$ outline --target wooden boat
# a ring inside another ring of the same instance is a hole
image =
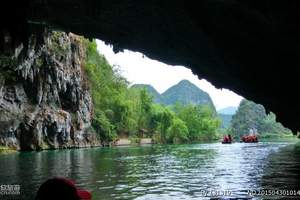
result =
[[[227,142],[223,141],[220,143],[225,144],[232,144],[232,141],[228,142],[230,141]]]
[[[242,141],[240,142],[247,143],[258,143],[257,139],[256,141]]]

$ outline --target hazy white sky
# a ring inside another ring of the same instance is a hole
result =
[[[193,74],[191,70],[185,67],[181,66],[171,66],[158,61],[150,59],[140,53],[127,50],[120,52],[116,54],[113,51],[111,46],[105,45],[105,43],[97,39],[97,46],[100,53],[103,54],[111,65],[119,65],[121,73],[127,80],[133,84],[140,83],[147,84],[151,84],[159,93],[163,92],[173,85],[184,79],[186,79],[198,86],[201,89],[205,91],[210,95],[217,110],[230,106],[238,106],[243,97],[240,96],[229,90],[225,89],[217,89],[210,83],[204,79],[199,80],[197,76]]]

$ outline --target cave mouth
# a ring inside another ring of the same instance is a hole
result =
[[[201,79],[188,68],[183,66],[169,65],[150,58],[139,52],[134,52],[126,49],[120,52],[113,52],[114,46],[107,44],[103,41],[97,39],[96,42],[98,51],[107,61],[117,75],[123,77],[129,82],[128,88],[145,88],[152,97],[153,103],[164,105],[171,107],[178,103],[184,105],[192,104],[195,105],[211,105],[213,109],[216,113],[221,123],[217,131],[220,137],[229,134],[233,134],[233,137],[238,140],[244,136],[248,135],[257,134],[263,140],[288,140],[293,138],[291,130],[285,127],[276,120],[277,116],[273,112],[269,112],[264,106],[248,100],[232,91],[223,88],[221,89],[217,88],[205,79]]]

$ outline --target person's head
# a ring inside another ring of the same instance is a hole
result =
[[[76,187],[73,181],[64,178],[60,178],[56,177],[57,178],[53,178],[49,179],[41,185],[37,193],[35,200],[87,200],[91,200],[91,196],[90,192],[76,188]]]

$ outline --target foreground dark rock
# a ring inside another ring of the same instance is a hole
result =
[[[90,129],[92,110],[92,101],[90,96],[82,67],[84,63],[85,53],[83,42],[83,38],[71,34],[66,34],[62,32],[53,32],[41,27],[32,27],[31,33],[28,37],[28,43],[16,43],[11,36],[14,33],[8,32],[4,35],[7,45],[4,52],[1,56],[0,91],[0,145],[8,146],[20,150],[36,150],[50,148],[62,148],[79,147],[99,145],[95,135]]]

